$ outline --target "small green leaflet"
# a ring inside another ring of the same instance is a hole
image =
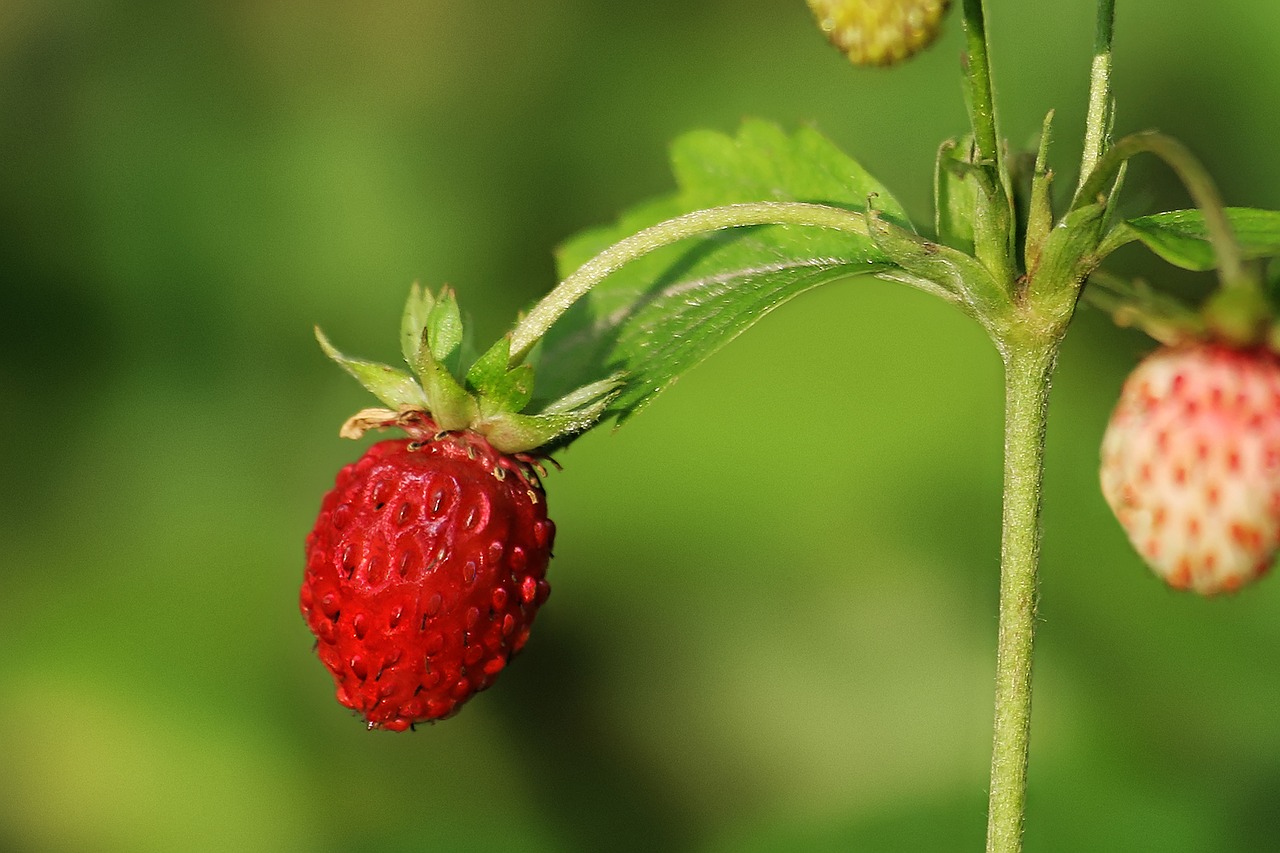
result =
[[[1195,271],[1208,271],[1216,266],[1215,256],[1205,227],[1203,214],[1198,210],[1180,210],[1131,219],[1119,225],[1104,241],[1104,253],[1134,240],[1140,241],[1163,259],[1176,266]],[[1245,259],[1280,256],[1280,211],[1245,208],[1226,208],[1226,213]]]
[[[772,225],[720,231],[654,252],[616,272],[577,303],[552,328],[540,346],[537,395],[545,400],[622,370],[626,382],[607,412],[622,422],[635,414],[682,375],[782,303],[812,287],[853,275],[874,274],[894,266],[870,238],[820,228]],[[679,138],[672,148],[672,163],[678,189],[675,194],[639,205],[625,213],[616,225],[585,232],[562,246],[558,254],[559,272],[566,276],[603,249],[649,225],[696,210],[743,202],[798,201],[863,211],[872,195],[882,217],[904,228],[912,228],[902,208],[877,181],[816,131],[806,128],[789,135],[766,121],[747,121],[734,137],[702,130]]]

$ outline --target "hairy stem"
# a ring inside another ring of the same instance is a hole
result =
[[[1111,94],[1112,42],[1115,0],[1098,0],[1095,45],[1090,77],[1090,93],[1086,123],[1086,132],[1078,187],[1082,186],[1107,149],[1113,121],[1114,101]]]
[[[1016,853],[1020,851],[1025,809],[1031,702],[1031,676],[1039,550],[1039,524],[1043,475],[1043,451],[1050,377],[1057,351],[1057,339],[1003,347],[1006,389],[1004,498],[996,690],[987,841],[987,853]]]
[[[760,202],[736,204],[696,211],[654,225],[624,239],[602,251],[561,282],[523,318],[512,333],[510,364],[518,364],[554,323],[571,305],[619,268],[650,252],[688,238],[727,228],[776,224],[811,226],[839,230],[865,237],[869,234],[865,217],[862,213],[824,205],[794,202]]]

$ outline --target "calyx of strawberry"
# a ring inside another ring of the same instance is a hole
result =
[[[454,292],[446,286],[436,296],[415,284],[411,290],[401,323],[401,348],[410,372],[376,362],[352,358],[338,351],[317,326],[315,333],[322,350],[384,404],[385,408],[366,408],[347,420],[339,433],[345,438],[358,438],[370,429],[397,426],[412,434],[418,425],[433,424],[432,431],[450,432],[469,431],[482,435],[493,448],[505,454],[526,453],[559,445],[597,423],[623,382],[620,374],[581,387],[529,413],[534,394],[534,369],[522,360],[512,364],[509,335],[502,337],[463,372],[450,368],[461,363],[463,324]]]

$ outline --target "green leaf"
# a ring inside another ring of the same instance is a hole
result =
[[[735,271],[730,274],[689,279],[673,285],[639,306],[619,328],[610,363],[627,371],[625,387],[612,408],[620,423],[644,408],[655,396],[675,382],[684,371],[696,365],[784,302],[809,289],[850,275],[850,270],[838,267],[793,267]]]
[[[779,305],[807,289],[851,275],[872,273],[892,267],[890,259],[867,237],[821,228],[770,225],[717,232],[650,253],[616,272],[570,309],[544,338],[539,361],[539,396],[547,399],[621,371],[626,383],[609,413],[624,421],[680,376]],[[614,226],[585,232],[561,247],[558,258],[561,275],[567,275],[603,249],[648,226],[699,209],[744,202],[789,201],[820,203],[862,212],[872,195],[883,216],[906,229],[911,227],[900,205],[862,168],[814,130],[806,128],[789,135],[770,123],[748,120],[734,137],[703,131],[685,135],[673,145],[672,158],[678,193],[634,207]]]
[[[421,388],[413,378],[405,372],[380,363],[347,357],[333,347],[317,326],[314,332],[321,347],[328,357],[335,361],[381,401],[392,409],[399,409],[407,407],[426,408],[427,401]]]
[[[1163,259],[1176,266],[1194,271],[1207,271],[1215,268],[1216,262],[1202,213],[1197,209],[1174,211],[1141,217],[1121,223],[1107,236],[1100,251],[1104,254],[1135,240],[1140,241]],[[1226,208],[1226,213],[1245,259],[1280,256],[1280,211],[1245,208]]]

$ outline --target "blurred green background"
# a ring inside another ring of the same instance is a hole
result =
[[[994,643],[1001,441],[1000,363],[979,329],[940,302],[889,285],[851,280],[799,298],[694,372],[626,429],[590,435],[564,454],[548,485],[559,530],[551,599],[521,660],[457,718],[410,735],[370,734],[337,704],[296,607],[303,537],[336,470],[360,451],[335,431],[367,398],[314,345],[314,322],[349,352],[394,361],[398,315],[410,281],[455,285],[483,340],[553,284],[553,245],[668,187],[666,142],[694,126],[732,131],[744,115],[818,126],[888,184],[920,222],[928,222],[933,150],[962,129],[957,16],[933,51],[895,72],[854,70],[826,46],[799,0],[452,2],[5,0],[0,4],[0,621],[0,849],[8,851],[979,850],[983,841]],[[1138,563],[1096,489],[1097,445],[1123,376],[1152,343],[1084,308],[1061,358],[1049,435],[1044,559],[1027,850],[1255,851],[1280,849],[1280,580],[1210,602],[1167,591]],[[1157,127],[1184,139],[1205,159],[1231,203],[1280,208],[1279,6],[1271,0],[1119,0],[1116,71],[1120,131]],[[1064,186],[1074,180],[1092,34],[1093,4],[992,1],[989,21],[1004,130],[1016,146],[1031,143],[1047,108],[1058,109],[1056,161]],[[1134,213],[1186,203],[1160,166],[1138,163],[1127,192]],[[1176,275],[1134,248],[1115,257],[1117,268],[1202,293],[1209,279]]]

